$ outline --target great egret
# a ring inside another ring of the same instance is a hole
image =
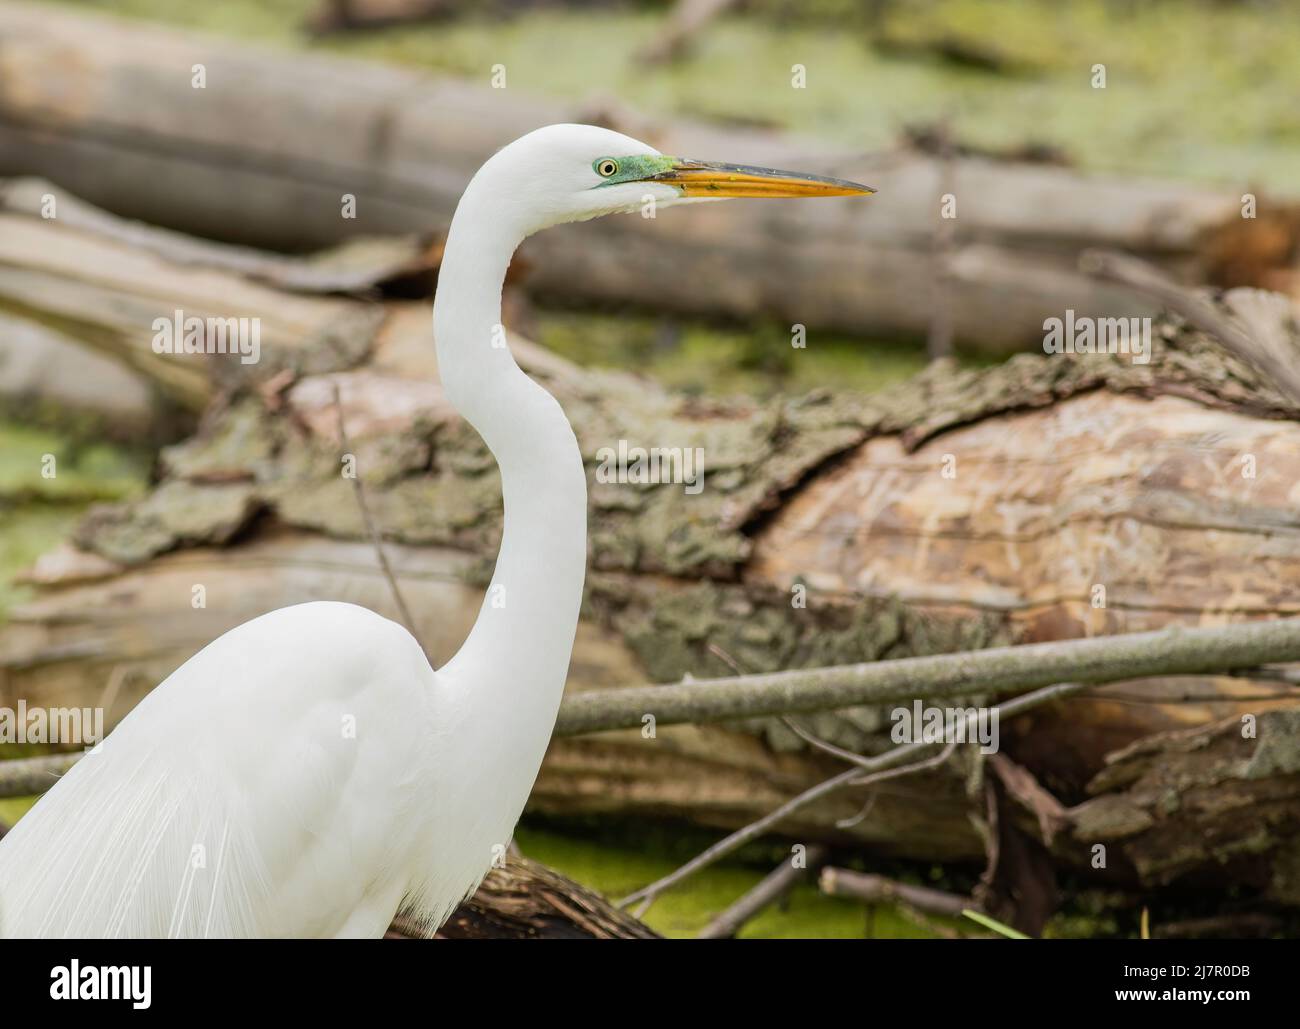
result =
[[[502,341],[500,302],[506,267],[521,240],[548,226],[656,204],[660,208],[699,199],[862,195],[872,190],[840,179],[675,159],[619,133],[583,125],[553,125],[528,134],[491,156],[470,182],[452,219],[432,316],[444,394],[484,438],[499,463],[504,492],[504,535],[488,596],[465,643],[445,667],[435,671],[405,628],[359,606],[323,601],[276,610],[233,629],[195,655],[147,696],[104,742],[58,782],[0,843],[0,934],[8,936],[146,937],[381,936],[401,908],[432,933],[473,890],[509,842],[541,763],[557,715],[578,619],[586,557],[586,477],[574,433],[556,400],[521,370]]]

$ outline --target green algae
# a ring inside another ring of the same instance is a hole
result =
[[[66,504],[125,499],[140,494],[148,463],[136,453],[107,444],[79,441],[60,433],[0,421],[0,503],[16,504],[27,502]]]
[[[97,501],[121,501],[142,495],[150,462],[141,454],[107,444],[87,442],[64,434],[0,421],[0,624],[9,608],[28,594],[25,588],[15,585],[14,578],[44,552],[66,539],[83,515],[88,504]]]
[[[19,797],[17,798],[0,798],[0,821],[9,826],[14,825],[37,801],[39,797]]]

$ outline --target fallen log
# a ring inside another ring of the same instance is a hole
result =
[[[88,212],[71,196],[59,195],[66,218],[47,219],[13,210],[37,200],[40,183],[18,182],[0,188],[0,314],[10,324],[41,336],[30,344],[33,362],[56,354],[54,343],[93,351],[77,380],[106,362],[144,391],[138,413],[145,418],[158,397],[170,408],[199,413],[219,389],[239,382],[270,377],[287,368],[326,371],[356,363],[365,352],[381,318],[371,302],[290,290],[301,283],[282,262],[196,241],[178,242],[171,235],[135,229],[99,212]],[[202,319],[247,319],[258,323],[258,360],[246,363],[238,353],[216,362],[204,356],[160,351],[155,345],[158,319],[171,324],[177,311]]]
[[[1135,880],[1153,886],[1176,883],[1187,888],[1216,882],[1212,868],[1230,869],[1238,887],[1295,906],[1300,905],[1300,840],[1293,832],[1300,815],[1300,706],[1233,715],[1209,724],[1153,734],[1107,756],[1106,766],[1087,784],[1085,799],[1065,812],[1067,831],[1049,841],[1053,852],[1073,863],[1089,862],[1115,881]]]
[[[931,245],[940,196],[951,191],[961,203],[950,263],[950,312],[956,341],[1000,351],[1041,344],[1044,320],[1070,308],[1083,315],[1151,314],[1151,305],[1076,269],[1076,254],[1088,245],[1123,249],[1157,262],[1189,283],[1277,286],[1300,237],[1295,205],[1257,197],[1257,218],[1241,218],[1241,190],[1082,176],[1068,169],[961,156],[950,163],[913,151],[862,156],[856,147],[684,123],[670,127],[636,126],[663,152],[829,172],[872,184],[881,196],[865,204],[771,205],[724,204],[687,218],[611,218],[533,238],[520,251],[524,287],[550,300],[613,301],[700,314],[769,319],[827,329],[925,336],[930,312],[913,298],[928,295],[934,273]],[[41,175],[111,211],[205,236],[284,250],[323,246],[362,236],[444,231],[460,193],[479,163],[504,143],[545,123],[596,118],[595,113],[519,98],[518,93],[317,55],[287,54],[109,17],[14,3],[0,12],[0,175]],[[206,69],[205,88],[189,88],[195,64]],[[340,217],[345,194],[356,199],[355,219]]]

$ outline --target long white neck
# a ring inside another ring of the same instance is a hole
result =
[[[506,344],[501,324],[501,291],[510,258],[524,235],[509,212],[493,202],[492,191],[472,182],[455,214],[444,252],[434,306],[434,328],[441,381],[448,399],[484,439],[499,464],[504,497],[504,532],[493,579],[470,635],[440,674],[472,694],[475,713],[492,720],[502,732],[517,727],[545,748],[563,690],[577,625],[586,565],[586,478],[573,430],[557,401],[519,368]]]

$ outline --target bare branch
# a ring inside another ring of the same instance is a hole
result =
[[[970,897],[904,883],[876,874],[860,873],[841,868],[827,867],[822,870],[819,880],[820,891],[830,896],[848,897],[870,903],[902,903],[923,912],[950,917],[960,917],[963,911],[976,906]]]
[[[667,876],[629,895],[618,902],[618,906],[625,907],[641,902],[646,902],[638,911],[638,917],[644,912],[645,906],[661,893],[733,852],[778,824],[789,815],[849,783],[860,774],[860,769],[853,768],[812,787],[788,801],[762,818],[734,832]]]
[[[982,693],[1002,694],[1037,688],[1065,680],[1093,684],[1168,675],[1220,674],[1261,664],[1300,661],[1300,617],[1208,628],[1171,627],[1157,631],[987,649],[978,651],[659,685],[588,691],[565,699],[555,730],[558,737],[642,726],[645,714],[653,714],[657,725],[710,722],[826,710],[925,697],[952,697]]]
[[[912,774],[942,765],[954,752],[958,741],[956,735],[946,743],[943,750],[937,755],[900,768],[889,769],[862,776],[861,778],[850,781],[849,785],[856,786],[868,785]],[[967,731],[974,725],[974,719],[967,719]]]
[[[405,601],[388,561],[379,530],[371,514],[358,467],[352,480],[357,501],[367,534],[371,540],[382,572],[390,587],[403,624],[415,639],[419,642],[415,621]],[[340,441],[344,454],[352,453],[352,447],[346,431],[344,411],[339,387],[336,381],[333,387]]]
[[[817,844],[807,848],[805,855],[806,861],[804,867],[796,867],[792,859],[787,859],[704,928],[697,936],[702,939],[718,939],[734,937],[741,927],[763,910],[783,897],[808,871],[821,865],[827,857],[827,850]]]
[[[816,736],[787,716],[781,718],[782,723],[803,741],[813,747],[841,759],[864,767],[869,765],[870,759],[858,753],[837,746]]]

